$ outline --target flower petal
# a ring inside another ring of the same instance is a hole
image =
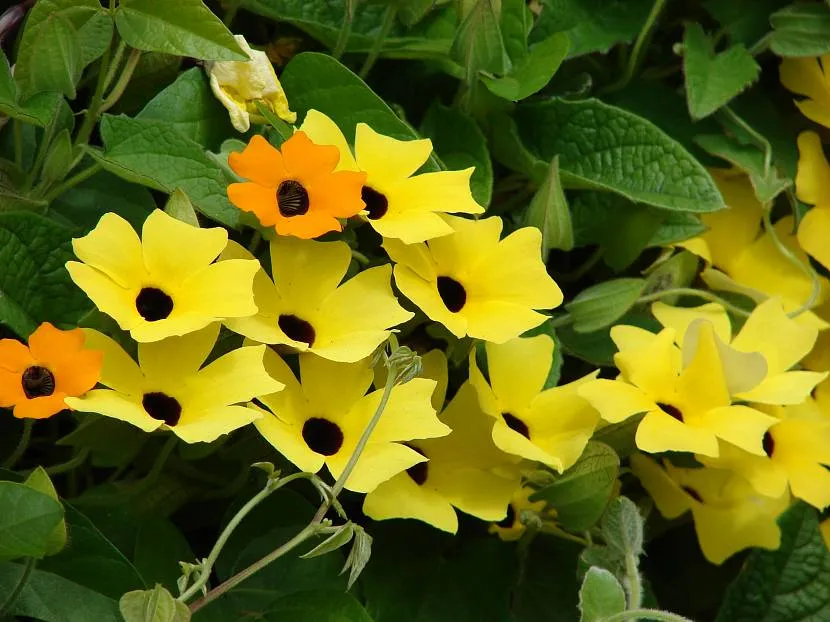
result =
[[[253,288],[254,277],[261,268],[256,260],[228,260],[214,263],[195,274],[182,283],[181,288],[173,294],[175,305],[173,315],[189,315],[195,318],[201,317],[205,319],[204,325],[212,321],[233,317],[247,317],[256,313],[257,309],[254,303]]]
[[[366,446],[345,484],[345,488],[355,492],[368,493],[376,489],[379,485],[418,463],[422,462],[426,459],[414,450],[404,445],[396,443],[380,443],[374,442]],[[333,477],[337,479],[342,473],[350,455],[342,450],[333,456],[326,458],[326,464]]]
[[[146,322],[137,311],[135,301],[139,290],[133,289],[125,289],[102,272],[85,264],[74,262],[67,262],[66,267],[72,280],[86,294],[99,310],[113,318],[118,324],[121,329],[129,331]]]
[[[451,431],[449,427],[440,421],[432,407],[431,396],[437,382],[424,378],[416,378],[402,385],[398,385],[393,388],[382,416],[371,437],[373,442],[404,441],[408,440],[441,437],[448,435]],[[376,390],[360,400],[356,407],[349,415],[350,421],[346,422],[361,433],[374,414],[381,400],[382,390]]]
[[[808,398],[813,389],[827,377],[827,372],[792,371],[765,377],[765,380],[749,391],[734,396],[745,401],[767,404],[799,404]]]
[[[146,432],[152,432],[162,426],[163,422],[152,418],[135,399],[116,391],[98,389],[89,392],[82,398],[67,397],[65,401],[70,408],[80,411],[96,413],[132,424]]]
[[[317,473],[324,465],[325,457],[312,451],[301,437],[301,429],[285,423],[278,417],[270,413],[265,413],[261,419],[257,419],[253,423],[264,439],[299,469],[304,472]]]
[[[506,517],[508,506],[513,494],[520,484],[520,477],[506,478],[481,469],[469,468],[448,468],[436,461],[427,462],[428,475],[426,485],[432,487],[457,508],[468,514],[487,521],[500,521]]]
[[[280,182],[290,177],[285,165],[282,154],[261,135],[254,135],[243,151],[229,153],[228,162],[233,171],[241,177],[252,181],[256,184],[274,189],[278,186]]]
[[[707,427],[701,426],[693,426],[680,421],[658,409],[647,413],[639,425],[635,438],[638,449],[650,453],[659,453],[667,451],[682,451],[714,456],[718,456],[718,443],[714,432]]]
[[[273,239],[270,246],[272,272],[279,296],[287,303],[288,311],[301,313],[303,309],[318,307],[338,286],[345,276],[351,262],[351,251],[347,243],[341,242],[321,242],[285,237]]]
[[[56,392],[51,395],[32,399],[26,399],[17,403],[14,407],[13,413],[15,417],[19,418],[42,419],[50,417],[67,408],[64,402],[65,394]]]
[[[227,190],[228,198],[233,205],[243,211],[255,214],[260,223],[266,227],[274,226],[281,217],[278,210],[275,188],[249,182],[233,183],[228,185]]]
[[[501,405],[507,412],[518,413],[528,408],[533,400],[543,388],[553,361],[554,345],[553,339],[546,335],[538,335],[533,337],[513,339],[498,345],[489,343],[485,344],[490,381],[490,385],[497,396]]]
[[[134,288],[146,279],[146,271],[143,259],[141,241],[132,226],[122,217],[112,212],[108,212],[103,215],[94,229],[84,237],[73,239],[72,243],[75,254],[81,261],[104,274],[123,288]]]
[[[678,346],[683,348],[683,339],[690,324],[695,320],[702,319],[711,323],[717,336],[728,344],[731,339],[731,327],[729,317],[723,306],[716,303],[708,303],[698,307],[685,308],[671,306],[658,301],[652,304],[651,310],[656,319],[665,327],[674,328]]]
[[[130,395],[143,395],[145,384],[145,378],[139,366],[124,350],[121,346],[110,337],[93,329],[83,329],[85,337],[85,346],[89,349],[102,352],[103,358],[100,381],[105,386],[117,392]]]
[[[364,498],[363,512],[375,521],[396,518],[406,518],[417,519],[449,533],[456,534],[458,526],[457,515],[451,504],[438,492],[429,486],[419,486],[407,473],[402,473],[379,485]]]
[[[28,367],[34,364],[35,360],[29,348],[23,343],[15,339],[6,338],[0,340],[0,370],[6,370],[12,372],[22,372]]]
[[[368,174],[366,184],[384,193],[415,173],[427,160],[432,150],[432,143],[429,139],[411,140],[399,140],[376,132],[365,123],[358,123],[355,132],[355,153],[358,167]]]
[[[827,243],[830,235],[830,207],[821,206],[810,209],[803,218],[798,228],[798,241],[804,250],[826,268],[830,267],[830,247]],[[826,182],[829,188],[830,182]]]
[[[340,156],[339,162],[335,170],[346,170],[355,171],[359,170],[353,156],[347,140],[334,121],[324,114],[311,108],[307,113],[303,122],[299,129],[303,132],[315,143],[319,145],[332,145],[338,148]]]
[[[586,382],[578,387],[578,394],[595,408],[603,419],[611,423],[619,423],[638,413],[643,413],[655,410],[657,407],[654,400],[638,387],[618,380],[599,379]]]
[[[9,408],[28,399],[25,394],[22,387],[22,371],[13,372],[0,368],[0,408]]]
[[[239,406],[224,406],[212,407],[207,410],[194,412],[185,408],[182,418],[179,423],[171,427],[173,433],[187,443],[204,442],[212,442],[220,437],[257,420],[263,416],[261,412],[251,407]],[[218,404],[222,402],[214,402]]]
[[[484,213],[484,208],[477,203],[471,194],[470,181],[474,169],[473,167],[462,170],[425,173],[409,178],[396,187],[389,195],[390,209],[398,213],[417,212],[442,212],[479,214]],[[371,185],[371,173],[367,183]]]
[[[394,212],[390,209],[384,217],[368,221],[369,223],[383,238],[399,240],[405,244],[414,244],[453,233],[453,229],[437,214],[430,212]]]
[[[333,362],[312,354],[303,354],[299,356],[300,374],[303,392],[312,410],[316,413],[338,423],[347,418],[350,412],[364,397],[372,384],[373,374],[369,362],[364,360],[351,364]],[[364,424],[369,421],[363,421],[355,425],[355,431],[358,437],[362,434]],[[372,438],[377,441],[377,428]],[[387,416],[385,411],[383,418]]]
[[[632,470],[653,499],[658,509],[663,516],[670,519],[680,516],[691,508],[690,499],[658,463],[642,454],[636,453],[630,457]]]
[[[752,408],[741,405],[734,405],[718,408],[714,408],[703,415],[702,425],[709,431],[724,440],[744,450],[759,456],[765,455],[762,443],[765,432],[776,423],[777,419]],[[709,453],[705,455],[718,455]]]
[[[457,337],[461,338],[467,334],[467,322],[464,315],[449,311],[439,295],[435,282],[427,282],[406,265],[399,264],[394,267],[394,276],[396,285],[404,295],[421,309],[429,318],[442,324]]]
[[[799,133],[798,140],[799,158],[795,181],[797,197],[801,200],[812,205],[830,205],[830,166],[824,154],[821,139],[817,133],[810,131]]]

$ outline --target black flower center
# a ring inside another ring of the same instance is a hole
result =
[[[406,471],[409,476],[417,485],[421,486],[427,481],[428,475],[428,461],[423,461],[407,469]],[[411,445],[407,444],[405,445],[425,458],[426,456],[422,451]]]
[[[688,486],[682,486],[682,488],[685,492],[699,503],[703,503],[703,500],[699,493],[693,488]]]
[[[502,413],[502,418],[510,429],[518,433],[528,439],[530,439],[530,434],[528,426],[520,419],[512,414],[507,412]]]
[[[511,528],[514,524],[516,517],[516,513],[514,507],[512,505],[508,505],[506,517],[497,523],[496,523],[498,527],[507,528]]]
[[[281,214],[286,217],[298,216],[307,213],[310,205],[308,192],[302,184],[294,180],[284,180],[278,187],[276,193],[278,208]]]
[[[153,392],[144,394],[142,401],[142,405],[151,418],[162,421],[169,426],[175,426],[179,421],[182,410],[180,403],[176,399],[161,392]]]
[[[361,196],[365,204],[369,219],[374,220],[379,219],[387,213],[388,209],[388,199],[381,193],[368,186],[363,186],[361,192]]]
[[[336,454],[342,446],[344,438],[342,431],[338,425],[326,419],[315,417],[309,419],[304,423],[302,431],[302,436],[308,447],[316,453],[326,456],[331,456]]]
[[[440,275],[437,279],[437,287],[439,295],[448,310],[454,313],[460,311],[466,303],[467,295],[463,285],[450,277]]]
[[[29,366],[23,373],[21,379],[22,388],[27,398],[32,399],[39,397],[44,397],[52,395],[55,389],[55,377],[49,369],[41,366]]]
[[[773,437],[768,430],[763,437],[762,445],[765,452],[768,457],[772,456],[775,449],[775,441]]]
[[[309,347],[313,345],[316,335],[315,331],[310,323],[294,315],[280,315],[278,319],[278,326],[291,340],[306,343]]]
[[[136,298],[135,304],[138,312],[145,320],[153,322],[165,319],[169,316],[173,309],[174,305],[172,298],[162,290],[154,287],[144,287],[139,293]]]
[[[665,413],[669,415],[679,421],[684,423],[684,418],[682,412],[676,407],[672,405],[664,403],[657,403],[657,406]]]

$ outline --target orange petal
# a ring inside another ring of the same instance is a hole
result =
[[[100,378],[103,359],[103,352],[94,350],[83,350],[74,356],[52,367],[56,382],[56,391],[72,397],[78,397],[95,387]]]
[[[63,410],[68,408],[64,402],[66,395],[62,393],[54,393],[52,396],[40,397],[33,399],[27,399],[21,402],[18,402],[13,411],[14,416],[18,418],[45,419],[52,416]]]
[[[316,179],[314,183],[307,187],[312,211],[326,211],[333,216],[341,218],[348,218],[356,215],[365,208],[365,203],[361,197],[361,191],[367,175],[361,172],[339,171]]]
[[[277,187],[281,181],[285,180],[288,176],[285,163],[282,154],[263,137],[259,135],[255,135],[243,151],[230,153],[228,160],[230,167],[240,176],[261,185],[273,188]]]
[[[275,188],[249,183],[234,183],[229,185],[227,189],[229,200],[238,208],[245,211],[254,213],[264,226],[273,226],[279,217]]]
[[[0,369],[0,407],[7,408],[27,399],[22,387],[22,371],[12,372]]]
[[[287,218],[280,216],[276,222],[275,228],[278,234],[283,235],[289,235],[304,239],[313,239],[331,231],[342,231],[342,226],[338,220],[326,212],[320,211],[310,211],[302,216],[296,216]]]
[[[292,177],[301,181],[310,183],[315,177],[332,173],[340,160],[340,153],[336,146],[330,145],[318,145],[312,142],[304,132],[298,131],[281,145],[281,151],[285,161],[285,166]]]
[[[0,342],[0,369],[3,369],[14,372],[21,372],[35,362],[28,347],[19,341],[12,339],[2,339]]]
[[[55,328],[50,322],[44,322],[29,336],[29,345],[32,355],[37,362],[45,363],[66,360],[81,350],[84,340],[84,334],[80,328],[65,331]]]

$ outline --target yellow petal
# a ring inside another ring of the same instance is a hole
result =
[[[122,330],[128,331],[145,322],[136,309],[135,300],[138,291],[131,289],[124,289],[102,272],[85,264],[74,262],[67,262],[66,267],[71,279],[86,294],[99,310],[113,318]]]
[[[281,342],[281,332],[277,326],[280,302],[274,284],[261,267],[255,274],[252,287],[254,298],[254,303],[258,310],[256,314],[246,317],[225,319],[224,323],[229,329],[257,342],[271,344]],[[253,255],[236,242],[229,241],[220,258],[221,260],[236,259],[254,259]]]
[[[801,221],[798,231],[798,241],[806,252],[827,269],[830,265],[830,245],[826,244],[830,233],[830,206],[826,207],[822,206],[810,209]],[[830,181],[826,181],[828,187],[830,187]]]
[[[301,427],[296,427],[283,422],[280,417],[270,413],[264,412],[262,418],[256,419],[253,423],[264,439],[299,469],[304,472],[317,473],[323,466],[325,462],[325,457],[312,451],[301,437]]]
[[[790,464],[787,472],[789,477],[792,494],[817,508],[822,509],[830,505],[830,471],[819,463],[803,462]]]
[[[766,404],[800,404],[807,398],[815,387],[827,377],[827,372],[822,373],[803,371],[793,371],[769,376],[757,386],[749,391],[737,394],[735,397],[748,402],[758,402]]]
[[[434,213],[424,211],[390,212],[381,219],[368,220],[372,227],[384,238],[400,240],[404,244],[414,244],[453,233],[453,229],[448,225],[444,219]]]
[[[777,462],[766,456],[759,456],[748,452],[726,442],[721,442],[719,446],[720,454],[715,458],[699,456],[698,460],[703,464],[712,468],[731,470],[747,480],[755,491],[764,496],[777,498],[785,494],[788,488],[788,479],[786,470]]]
[[[656,338],[656,334],[643,328],[635,326],[623,325],[616,325],[611,327],[610,335],[616,346],[619,351],[631,350],[645,347],[652,343]]]
[[[599,379],[586,382],[578,387],[578,394],[595,408],[603,419],[611,423],[618,423],[636,414],[648,412],[657,409],[655,401],[639,388],[633,385],[618,380]]]
[[[728,175],[716,170],[709,170],[729,209],[709,214],[701,214],[701,220],[709,229],[700,236],[707,244],[714,265],[729,271],[735,259],[745,247],[757,237],[762,219],[763,207],[757,199],[752,185],[747,175]]]
[[[817,329],[799,324],[785,313],[780,300],[771,298],[758,305],[747,320],[732,344],[736,349],[746,352],[760,352],[767,361],[768,373],[775,374],[785,371],[794,365],[810,352],[819,334]]]
[[[656,319],[665,327],[669,327],[675,330],[678,346],[683,347],[683,339],[690,324],[697,319],[702,319],[711,323],[717,336],[728,344],[731,339],[731,327],[729,317],[724,308],[716,303],[708,303],[698,307],[683,308],[671,306],[658,301],[652,304],[651,310]]]
[[[830,84],[822,69],[817,58],[784,58],[780,68],[780,76],[782,84],[788,89],[798,94],[807,96],[809,100],[797,101],[796,104],[805,116],[825,126],[830,128]],[[828,68],[825,55],[822,59],[822,64],[825,72]]]
[[[553,339],[546,335],[539,335],[528,338],[516,338],[500,344],[486,343],[487,361],[491,386],[498,397],[500,403],[508,412],[517,413],[526,409],[543,388],[553,361],[554,345]]]
[[[355,149],[356,159],[359,169],[367,173],[366,184],[384,193],[415,173],[427,160],[432,150],[432,142],[428,139],[402,141],[376,132],[365,123],[358,123],[355,132]]]
[[[752,506],[746,508],[726,509],[698,505],[693,508],[695,527],[704,556],[711,562],[719,565],[736,553],[747,548],[757,547],[775,550],[780,546],[780,531],[774,519],[769,516],[757,513]]]
[[[526,437],[510,428],[503,419],[497,419],[492,430],[492,436],[494,444],[503,451],[526,459],[541,462],[559,471],[563,471],[562,461],[559,457],[549,454]],[[531,429],[531,437],[533,433]]]
[[[501,414],[502,410],[498,399],[488,382],[481,371],[478,367],[475,355],[475,349],[472,349],[469,356],[469,384],[475,389],[478,403],[484,413],[493,418],[501,418]]]
[[[304,393],[311,409],[318,414],[336,422],[343,420],[351,410],[364,397],[372,382],[373,374],[367,360],[351,364],[337,363],[312,354],[302,354],[299,358],[301,380]],[[359,437],[368,421],[364,421],[356,425],[356,433]]]
[[[524,305],[515,304],[498,300],[479,300],[473,299],[468,302],[459,314],[463,314],[467,321],[467,335],[487,341],[500,344],[517,337],[523,333],[542,324],[549,317],[531,309]],[[454,333],[450,325],[444,324]]]
[[[718,445],[716,436],[711,429],[685,424],[659,409],[648,412],[640,423],[636,433],[636,446],[643,451],[651,453],[659,453],[667,451],[683,451],[712,456],[718,456]]]
[[[630,458],[632,470],[654,500],[658,509],[663,516],[670,519],[676,518],[689,510],[691,506],[689,498],[658,464],[653,460],[641,454],[633,454]]]
[[[794,102],[804,116],[826,127],[830,127],[830,107],[827,102],[815,100],[803,100]]]
[[[401,264],[411,270],[414,274],[427,281],[436,281],[437,275],[435,263],[429,252],[428,247],[424,244],[408,244],[396,239],[385,239],[382,246],[389,256],[391,260],[397,264]]]
[[[212,442],[218,438],[257,420],[263,416],[261,412],[250,407],[225,405],[217,407],[213,407],[206,410],[194,412],[183,411],[181,421],[171,428],[176,435],[187,443],[204,442]]]
[[[482,469],[449,467],[436,461],[432,461],[427,464],[428,472],[427,484],[437,490],[457,508],[468,514],[487,521],[498,521],[505,518],[510,500],[520,482],[519,478],[504,478]]]
[[[726,382],[720,353],[713,325],[705,321],[697,320],[695,325],[698,329],[695,343],[690,343],[687,337],[685,350],[693,348],[693,357],[678,379],[677,390],[683,404],[682,409],[695,412],[704,412],[712,408],[729,405],[730,401],[729,391]],[[692,325],[690,332],[696,327]]]
[[[428,486],[420,486],[406,474],[402,473],[379,485],[364,498],[363,512],[375,521],[396,518],[410,518],[420,520],[441,530],[453,534],[457,533],[458,523],[456,513],[449,502],[440,494]]]
[[[394,267],[394,276],[396,285],[404,295],[416,305],[431,319],[442,324],[457,337],[464,337],[467,333],[467,321],[464,315],[451,312],[443,302],[438,292],[436,282],[427,282],[407,266],[399,264]]]
[[[299,130],[305,132],[311,141],[319,145],[332,145],[338,148],[340,155],[340,160],[335,170],[359,171],[359,169],[345,137],[333,120],[317,110],[311,109],[307,113]]]
[[[345,242],[320,242],[287,236],[279,236],[271,242],[271,260],[274,282],[284,305],[288,305],[291,313],[313,308],[334,291],[345,276],[351,261],[351,250]]]
[[[129,423],[147,432],[151,432],[162,426],[163,422],[150,417],[138,401],[139,397],[129,397],[116,391],[97,389],[89,392],[82,398],[66,397],[65,402],[70,408],[83,412],[93,412]]]
[[[451,429],[439,420],[431,403],[431,397],[436,385],[435,381],[423,378],[416,378],[404,384],[396,386],[392,391],[382,416],[371,437],[373,442],[404,441],[408,440],[441,437],[450,433]],[[351,421],[347,423],[362,431],[375,413],[383,392],[378,389],[362,399],[350,415]]]
[[[812,205],[830,205],[830,165],[825,157],[820,137],[817,133],[810,131],[800,133],[798,137],[799,160],[795,182],[797,195],[800,200]]]
[[[146,278],[146,271],[143,260],[141,243],[138,236],[130,224],[122,217],[109,211],[102,216],[97,225],[89,234],[72,242],[74,252],[81,261],[104,274],[123,288],[133,288],[140,285]]]
[[[124,351],[120,345],[107,335],[92,329],[84,329],[84,346],[89,349],[103,352],[103,362],[101,372],[100,383],[120,393],[135,395],[139,395],[144,392],[145,378],[137,363]]]
[[[420,376],[429,379],[436,381],[437,385],[432,395],[432,404],[434,409],[438,412],[442,410],[445,401],[448,384],[448,364],[446,356],[441,349],[432,349],[421,357],[422,369]]]
[[[679,351],[675,345],[675,334],[673,329],[667,328],[662,331],[652,340],[644,344],[643,348],[627,349],[617,353],[613,358],[624,379],[640,388],[654,401],[666,400],[673,394],[673,390],[677,382],[680,363]]]
[[[181,337],[174,337],[156,342],[138,344],[138,358],[141,369],[150,382],[161,382],[170,378],[181,378],[194,375],[199,369],[208,357],[214,346],[219,335],[220,325],[215,323],[204,328]]]
[[[481,214],[485,209],[476,202],[471,194],[470,181],[474,168],[469,168],[464,170],[432,172],[411,177],[397,186],[389,193],[390,211],[401,212],[439,212]],[[368,183],[372,183],[370,175]]]
[[[189,314],[195,316],[201,315],[207,319],[206,323],[227,318],[251,316],[257,312],[253,296],[253,283],[254,277],[260,269],[259,262],[251,260],[229,260],[214,263],[191,276],[182,283],[180,290],[173,295],[175,301],[174,314]]]
[[[360,456],[354,468],[346,482],[345,488],[355,492],[368,493],[374,490],[377,486],[418,463],[422,462],[426,459],[413,449],[398,443],[380,443],[376,442],[368,444]],[[348,453],[341,450],[337,455],[326,458],[326,464],[335,479],[339,478],[349,457]]]
[[[762,440],[766,431],[778,421],[774,418],[750,407],[739,405],[711,409],[703,415],[701,423],[709,432],[724,440],[729,442],[738,447],[756,455],[763,456],[765,452],[762,445]],[[699,452],[708,455],[718,455],[713,453]]]
[[[144,222],[142,233],[143,257],[147,269],[153,277],[163,279],[163,285],[169,287],[175,286],[206,267],[219,255],[226,246],[228,238],[226,229],[220,227],[204,229],[193,226],[177,219],[156,208]]]

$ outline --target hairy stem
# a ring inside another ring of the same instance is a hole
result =
[[[17,463],[23,455],[28,447],[31,439],[33,425],[35,420],[27,418],[23,422],[23,428],[22,433],[17,445],[12,453],[3,464],[3,468],[8,469],[12,469]]]
[[[136,49],[132,49],[119,78],[106,98],[101,104],[99,114],[108,110],[116,103],[123,93],[129,82],[140,58],[142,52]]]
[[[667,0],[655,0],[651,10],[636,40],[629,57],[622,76],[619,80],[607,88],[605,92],[612,92],[620,90],[627,86],[644,60],[645,52],[651,40],[657,20],[662,12]]]
[[[101,170],[102,166],[96,163],[73,176],[67,179],[62,183],[55,187],[44,196],[44,200],[49,203],[73,187],[81,183]]]
[[[720,304],[725,308],[737,315],[748,318],[751,313],[731,303],[719,296],[706,290],[691,288],[670,288],[640,297],[637,301],[637,305],[657,300],[671,295],[692,296]]]

